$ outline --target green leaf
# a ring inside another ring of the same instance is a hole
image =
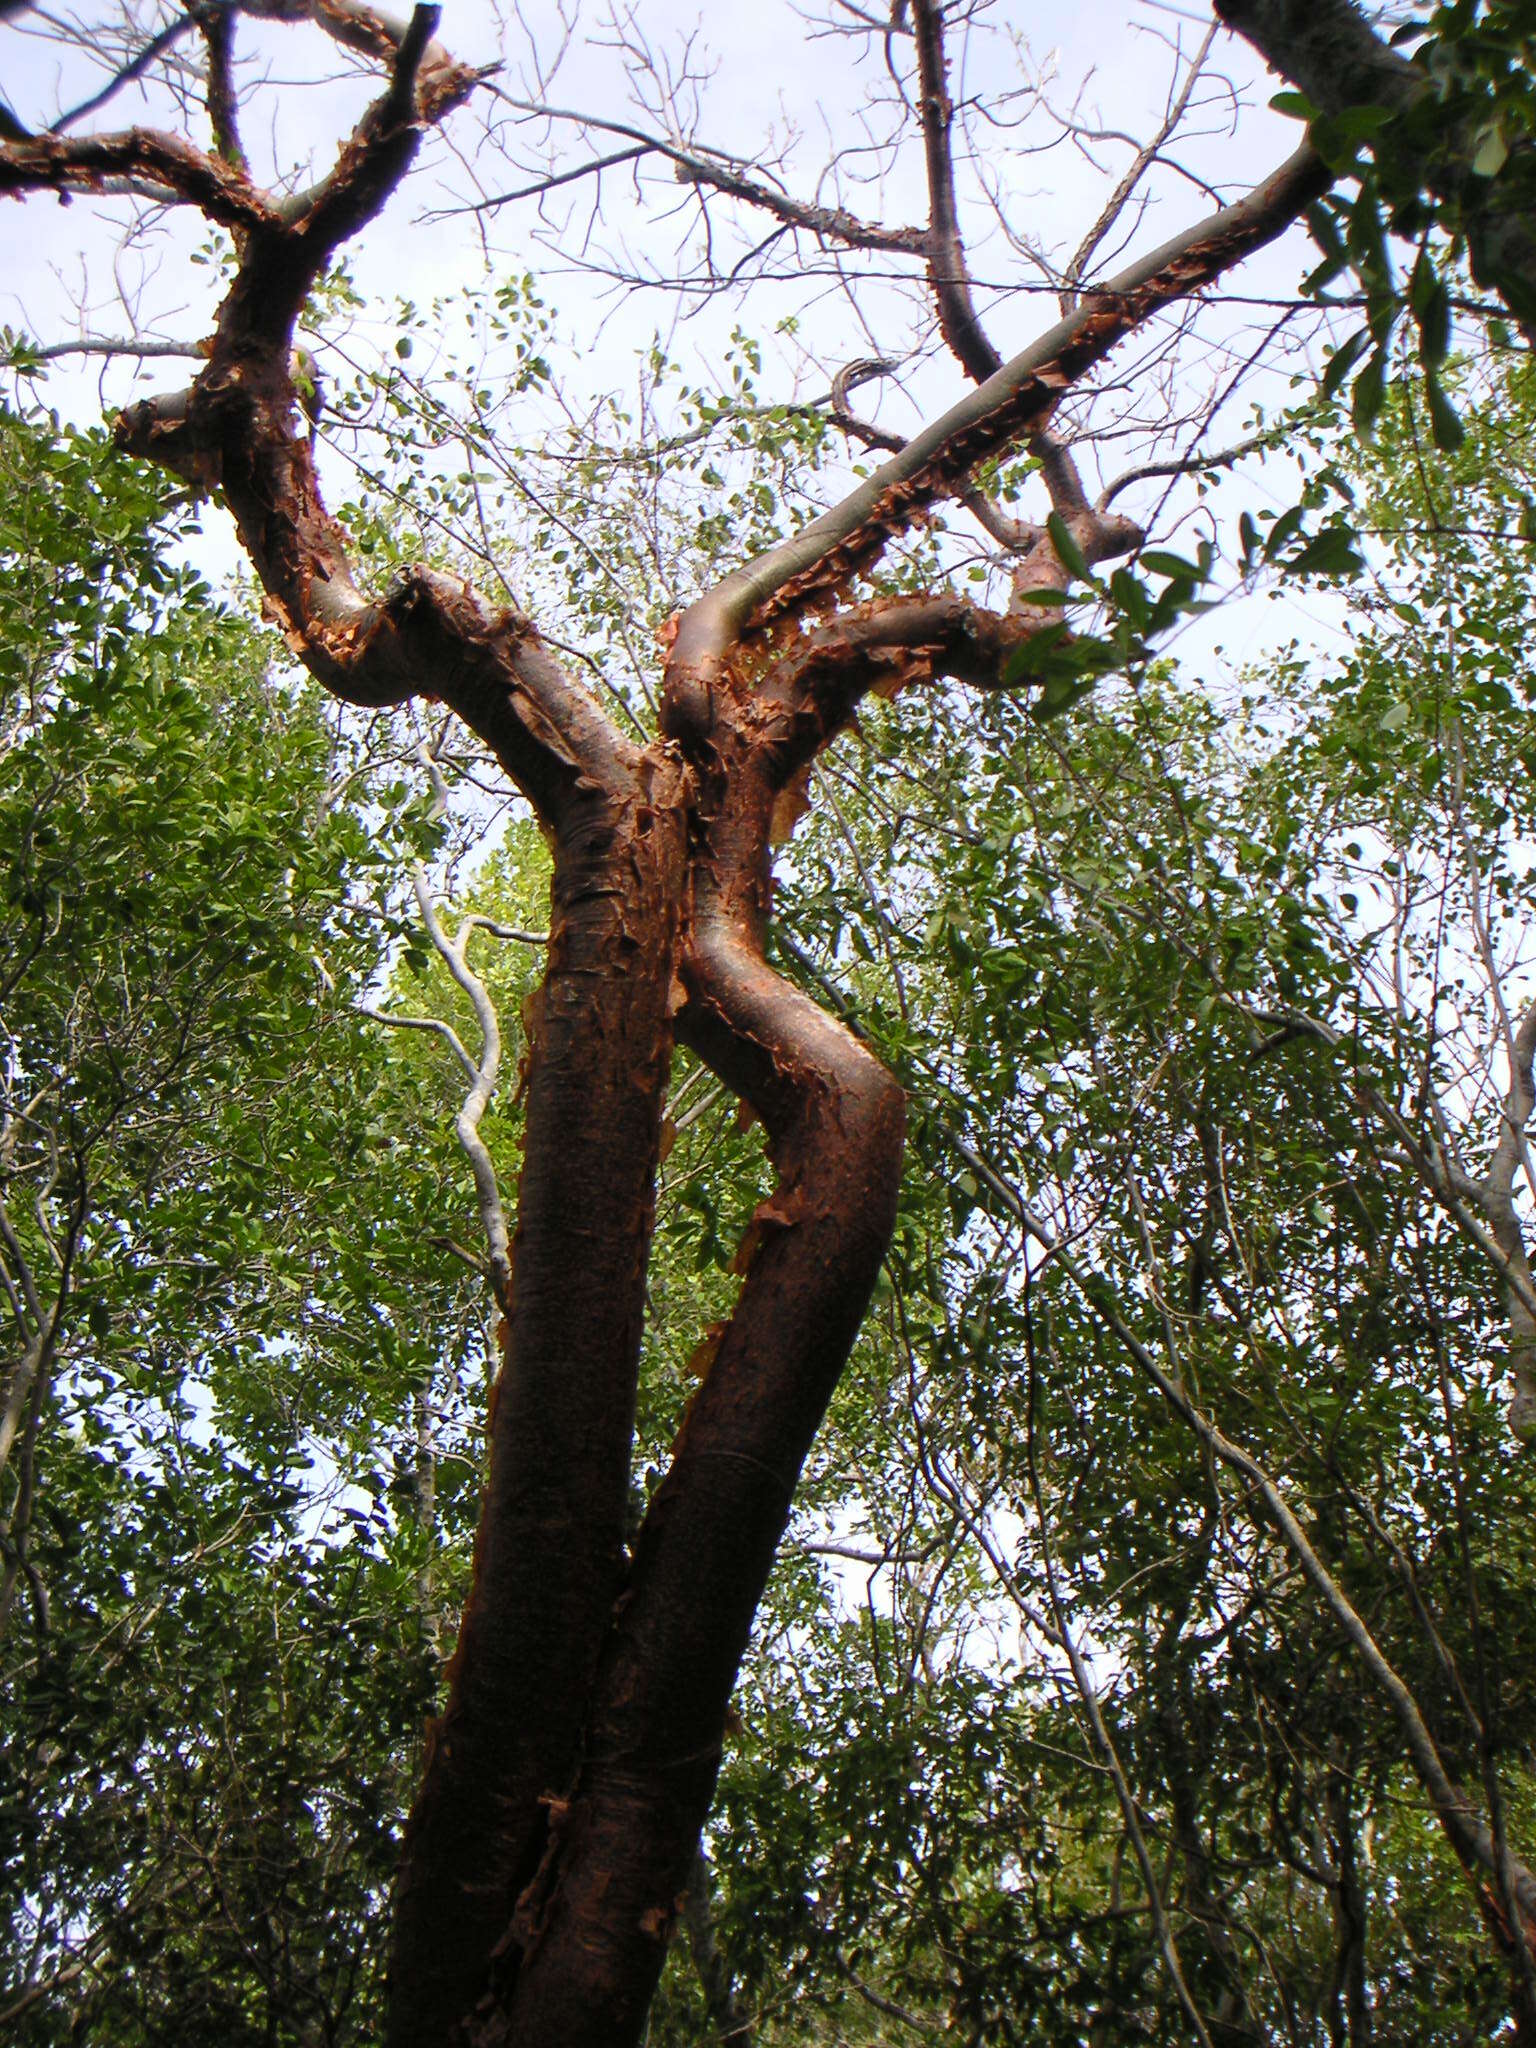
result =
[[[1355,544],[1355,538],[1350,529],[1340,523],[1324,528],[1284,564],[1291,573],[1346,576],[1360,573],[1365,566]]]
[[[1360,329],[1336,349],[1330,359],[1321,381],[1322,396],[1328,397],[1337,392],[1353,367],[1370,343],[1371,338],[1370,329]]]
[[[1097,681],[1097,677],[1080,677],[1075,679],[1059,678],[1053,679],[1031,706],[1031,716],[1042,723],[1061,716],[1092,692]]]
[[[1186,580],[1193,583],[1203,580],[1201,570],[1185,559],[1170,552],[1159,550],[1151,550],[1143,553],[1139,558],[1141,565],[1154,574],[1174,580]]]
[[[1436,446],[1444,452],[1453,453],[1461,447],[1465,439],[1464,425],[1433,370],[1426,368],[1426,392],[1430,414],[1432,435]]]
[[[1509,148],[1501,123],[1496,123],[1484,131],[1471,160],[1471,169],[1477,176],[1492,179],[1502,171],[1509,157]]]
[[[1379,348],[1356,377],[1352,393],[1351,415],[1356,430],[1365,440],[1370,438],[1384,401],[1386,372],[1385,351]]]
[[[1302,527],[1304,515],[1301,506],[1294,506],[1289,508],[1274,521],[1265,540],[1264,551],[1266,558],[1273,561],[1288,542],[1299,533]]]
[[[1449,352],[1451,325],[1450,293],[1443,281],[1437,278],[1419,317],[1420,355],[1426,366],[1433,370],[1443,365]]]
[[[1047,520],[1047,530],[1054,550],[1064,569],[1074,578],[1087,581],[1091,579],[1091,570],[1079,543],[1064,518],[1053,509]]]

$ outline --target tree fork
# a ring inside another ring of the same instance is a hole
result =
[[[687,999],[678,1032],[761,1118],[778,1178],[738,1253],[747,1278],[676,1441],[672,1462],[649,1507],[597,1680],[585,1756],[570,1799],[559,1804],[556,1851],[522,1910],[520,1966],[501,2009],[472,2040],[531,2048],[623,2048],[640,2037],[714,1791],[728,1702],[808,1451],[851,1350],[894,1225],[904,1137],[904,1094],[896,1081],[849,1031],[775,973],[764,959],[771,815],[796,760],[757,706],[733,701],[689,750],[699,765],[692,915],[679,958]]]

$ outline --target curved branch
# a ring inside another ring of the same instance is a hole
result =
[[[766,676],[751,699],[754,730],[777,795],[851,719],[861,698],[871,692],[893,697],[900,689],[948,676],[985,689],[999,686],[1007,656],[1050,620],[1046,608],[1032,606],[1019,615],[1001,616],[950,593],[873,600],[805,636]]]
[[[384,40],[391,52],[391,79],[341,150],[331,173],[308,191],[279,203],[252,187],[240,169],[162,137],[118,138],[214,215],[241,229],[241,262],[207,348],[208,364],[188,391],[135,404],[116,423],[120,445],[165,467],[200,489],[222,488],[273,615],[295,652],[333,695],[374,708],[430,691],[458,710],[547,819],[567,804],[582,778],[611,790],[632,785],[638,759],[583,690],[562,672],[526,618],[490,605],[461,582],[428,568],[406,570],[385,598],[372,602],[355,585],[345,535],[322,504],[310,436],[294,431],[296,396],[291,370],[292,330],[308,293],[340,245],[376,214],[415,156],[424,129],[469,92],[476,74],[453,64],[430,38],[438,10],[419,7],[395,45],[369,9],[341,6],[330,10],[350,35]],[[0,150],[0,181],[19,165],[30,174],[96,162],[103,144],[44,142]],[[297,18],[296,1],[279,18]]]
[[[292,25],[308,20],[353,53],[388,63],[404,49],[415,29],[420,7],[404,17],[370,0],[232,0],[238,10],[250,16]],[[433,38],[439,9],[432,9],[434,18],[423,37],[419,54],[419,66],[427,96],[457,89],[457,82],[466,75],[473,84],[478,74],[465,74],[444,46]]]
[[[469,1161],[488,1250],[488,1271],[494,1297],[503,1317],[510,1312],[512,1276],[507,1226],[496,1170],[478,1130],[499,1078],[502,1048],[499,1021],[488,991],[466,962],[465,949],[470,933],[491,923],[475,916],[464,921],[456,938],[450,940],[438,917],[424,876],[419,869],[413,877],[413,888],[428,938],[473,1006],[482,1036],[480,1058],[472,1057],[455,1029],[444,1020],[385,1011],[369,1003],[359,1004],[360,1013],[388,1027],[429,1032],[442,1037],[453,1052],[471,1086],[455,1119],[456,1136]]]
[[[101,192],[117,178],[144,183],[199,207],[208,219],[237,232],[274,225],[278,217],[276,205],[235,167],[201,151],[180,138],[137,127],[117,134],[75,139],[45,133],[0,144],[0,197],[38,190]]]
[[[1064,391],[1160,308],[1192,294],[1281,233],[1332,178],[1312,149],[1303,147],[1242,199],[1197,223],[1086,295],[1077,308],[906,445],[899,454],[820,518],[725,578],[683,615],[669,661],[663,712],[663,728],[675,737],[708,726],[708,696],[722,681],[728,652],[744,631],[760,632],[776,619],[831,596],[872,565],[892,537],[913,523],[939,497],[952,494],[976,465],[1044,425]]]
[[[919,87],[918,110],[923,137],[930,206],[927,252],[928,268],[943,338],[969,375],[979,384],[1002,368],[1002,359],[983,332],[972,294],[969,271],[958,221],[951,136],[954,108],[947,89],[947,61],[944,48],[942,0],[912,0],[911,14],[917,54]]]
[[[881,358],[864,358],[847,363],[833,378],[830,389],[830,411],[835,422],[843,431],[867,446],[898,452],[905,446],[904,437],[859,418],[851,411],[848,394],[862,385],[895,374],[899,365]]]
[[[413,878],[414,891],[427,935],[455,981],[472,1003],[481,1035],[481,1050],[478,1060],[464,1060],[471,1086],[455,1120],[456,1135],[470,1163],[489,1254],[493,1291],[503,1316],[510,1310],[512,1277],[508,1234],[495,1167],[478,1129],[499,1079],[502,1048],[499,1020],[487,989],[467,964],[466,945],[474,924],[462,928],[456,939],[450,941],[438,918],[424,874],[418,869]]]

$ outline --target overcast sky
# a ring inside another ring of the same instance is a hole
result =
[[[444,210],[524,183],[545,163],[567,170],[624,143],[624,137],[526,120],[484,94],[430,142],[403,190],[348,254],[365,295],[428,302],[493,270],[534,270],[559,310],[567,370],[578,390],[629,389],[654,333],[707,376],[736,321],[763,338],[789,313],[801,319],[801,341],[769,361],[764,397],[825,387],[825,366],[910,347],[919,297],[866,288],[864,327],[826,266],[775,263],[780,274],[745,296],[707,300],[618,284],[605,270],[643,270],[664,281],[697,250],[698,202],[661,158],[570,183],[538,209],[526,200],[478,217]],[[925,213],[922,154],[914,143],[889,162],[874,150],[891,116],[879,38],[816,34],[811,9],[773,0],[701,10],[680,0],[640,0],[627,18],[602,5],[562,13],[553,0],[528,0],[518,17],[480,0],[449,0],[440,33],[457,56],[500,65],[501,90],[661,132],[674,115],[635,101],[682,79],[675,112],[685,138],[773,166],[793,194],[843,202],[885,223],[919,222]],[[1004,355],[1024,345],[1056,312],[1040,278],[991,222],[981,183],[1005,197],[1016,233],[1057,254],[1071,250],[1165,107],[1179,43],[1192,54],[1210,21],[1196,0],[1081,0],[1074,7],[996,0],[969,46],[952,37],[956,99],[1027,89],[1102,134],[1086,151],[1062,139],[1039,107],[1026,125],[985,129],[977,162],[962,170],[963,215],[991,336]],[[48,343],[81,331],[195,340],[211,327],[217,278],[187,258],[207,237],[189,215],[124,240],[127,206],[40,198],[0,207],[0,319]],[[1129,252],[1111,238],[1102,254],[1114,260],[1157,243],[1210,208],[1197,179],[1229,195],[1261,177],[1295,145],[1297,127],[1266,108],[1273,86],[1244,45],[1222,34],[1172,171],[1148,181],[1149,206],[1131,222]],[[245,138],[260,176],[320,168],[378,82],[365,74],[340,75],[334,46],[317,31],[240,23],[253,75]],[[0,26],[0,82],[20,118],[40,127],[97,87],[113,46],[101,35],[70,51],[35,12]],[[936,349],[862,402],[902,433],[959,397],[966,380],[942,349]],[[177,365],[62,365],[49,399],[79,417],[99,416],[133,392],[179,383]],[[1187,372],[1213,380],[1249,350],[1273,314],[1264,306],[1233,306],[1208,324],[1218,353]],[[1294,293],[1306,245],[1295,235],[1246,266],[1236,291],[1251,301]],[[719,198],[709,209],[721,269],[763,237],[763,217]],[[98,120],[112,126],[175,120],[163,93],[128,88]],[[1289,397],[1285,373],[1246,384],[1213,439],[1235,438],[1255,392],[1272,407]],[[1134,437],[1112,443],[1103,465],[1112,474],[1140,453]],[[122,19],[120,9],[79,6],[78,18],[93,25]],[[500,120],[508,154],[490,151],[484,116]],[[173,8],[141,4],[141,22],[169,20]],[[657,78],[635,60],[640,42],[654,54]],[[1257,623],[1236,633],[1243,644],[1272,630]],[[910,44],[895,44],[898,66],[910,66]],[[835,0],[819,11],[849,19]]]

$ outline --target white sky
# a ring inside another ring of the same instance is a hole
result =
[[[966,62],[954,37],[954,96],[994,93],[1029,77],[1049,81],[1047,97],[1121,137],[1097,145],[1098,170],[1069,145],[1021,154],[1028,132],[992,131],[981,170],[1013,199],[1013,220],[1029,239],[1060,253],[1075,243],[1130,157],[1123,138],[1145,136],[1162,110],[1174,61],[1168,38],[1194,49],[1209,18],[1196,0],[1082,0],[1073,8],[998,0]],[[702,10],[687,0],[639,0],[626,25],[604,6],[585,9],[544,92],[553,102],[655,127],[635,110],[616,34],[643,35],[666,68],[693,38],[694,68],[710,70],[696,130],[701,140],[748,158],[797,134],[784,173],[793,193],[811,196],[833,147],[857,141],[873,75],[848,37],[814,36],[789,0]],[[566,369],[591,390],[632,386],[637,354],[659,330],[675,351],[709,366],[736,319],[763,337],[787,311],[801,314],[808,353],[829,365],[906,345],[911,319],[889,292],[867,294],[878,331],[862,333],[841,294],[824,278],[804,276],[761,287],[750,299],[679,308],[664,292],[623,293],[580,267],[595,187],[589,180],[566,188],[550,211],[566,223],[559,251],[539,237],[531,203],[506,208],[487,222],[495,261],[539,274],[574,345]],[[123,246],[126,205],[36,198],[0,207],[0,319],[48,343],[81,331],[119,335],[135,313],[147,333],[193,341],[211,328],[216,279],[185,261],[203,233],[191,217]],[[363,291],[427,301],[483,274],[476,221],[420,217],[471,191],[470,155],[488,103],[482,98],[430,143],[404,189],[349,253]],[[245,136],[259,172],[292,170],[310,153],[320,167],[374,84],[360,77],[297,93],[282,82],[336,74],[335,48],[316,31],[240,23],[241,49],[263,52],[275,82],[251,101]],[[1177,153],[1182,165],[1230,194],[1264,174],[1295,144],[1297,129],[1265,107],[1272,86],[1243,44],[1220,35],[1214,60],[1244,102],[1238,119],[1227,105],[1212,107]],[[99,57],[61,50],[35,13],[0,26],[0,86],[21,118],[38,127],[101,80]],[[532,89],[531,50],[546,64],[563,39],[557,0],[527,0],[521,19],[500,24],[492,0],[449,0],[440,33],[457,55],[478,63],[502,59],[499,81],[511,94]],[[598,253],[623,241],[661,275],[695,212],[690,195],[652,160],[640,204],[627,168],[604,176],[602,221],[588,246]],[[1018,256],[993,229],[971,174],[964,176],[977,281],[1014,284],[986,307],[992,339],[1005,356],[1050,322],[1055,308]],[[966,380],[946,355],[934,352],[898,386],[867,389],[859,403],[902,432],[959,397]],[[137,385],[132,365],[73,364],[52,382],[52,401],[79,417],[116,407]],[[924,214],[921,153],[913,144],[876,190],[846,189],[849,205],[890,222],[917,222]],[[1209,209],[1191,182],[1165,175],[1152,181],[1153,202],[1132,246],[1149,247]],[[1305,244],[1294,236],[1245,267],[1238,290],[1248,296],[1290,296],[1305,260]],[[717,245],[736,253],[763,232],[761,215],[714,200]],[[80,128],[167,119],[167,106],[132,89]],[[475,168],[489,191],[524,182],[521,173],[480,158]],[[180,383],[178,365],[152,362],[137,377],[139,391]],[[1251,307],[1222,318],[1237,349],[1265,311]],[[579,163],[592,150],[572,129],[556,130],[561,163]],[[770,363],[761,396],[789,396],[794,365]],[[1247,395],[1212,438],[1237,438]],[[1254,385],[1273,406],[1289,394],[1274,377]],[[1129,441],[1106,458],[1111,473],[1138,457]],[[801,363],[803,389],[825,389],[825,375]],[[524,125],[514,141],[535,155],[540,131]],[[136,0],[142,19],[158,22],[170,11]],[[78,10],[83,19],[112,19],[111,4]]]

